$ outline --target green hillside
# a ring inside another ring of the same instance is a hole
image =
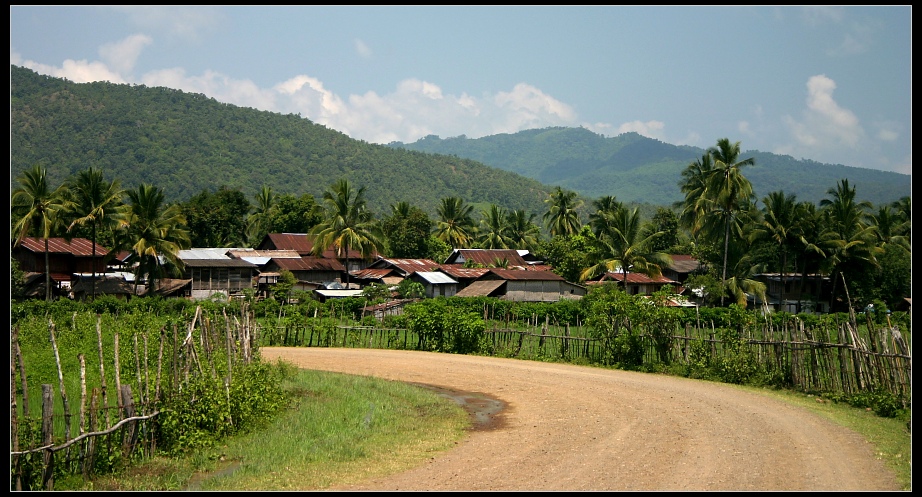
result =
[[[548,184],[558,185],[575,191],[589,199],[611,194],[622,201],[665,205],[683,199],[678,186],[683,168],[704,154],[705,150],[697,147],[671,145],[633,132],[607,138],[583,128],[554,127],[469,139],[464,136],[443,139],[430,135],[411,144],[391,143],[391,147],[469,158],[497,168],[518,173]],[[843,178],[856,187],[859,197],[877,204],[890,202],[911,194],[910,176],[891,172],[829,164],[757,151],[744,151],[741,158],[755,157],[755,165],[744,169],[760,199],[772,191],[782,190],[796,195],[798,200],[818,202]]]
[[[434,214],[441,198],[456,196],[480,208],[493,203],[509,209],[522,209],[540,215],[546,208],[544,200],[553,188],[526,177],[466,159],[392,148],[360,141],[296,115],[285,115],[225,104],[205,96],[166,88],[101,82],[81,84],[42,75],[28,69],[11,65],[11,187],[20,173],[35,164],[46,166],[50,182],[55,186],[73,174],[92,166],[101,168],[109,179],[117,179],[128,189],[146,182],[163,189],[169,201],[185,201],[202,190],[215,191],[222,186],[241,189],[250,199],[265,184],[277,193],[308,194],[318,197],[339,178],[346,178],[357,187],[365,186],[369,207],[376,213],[388,213],[390,205],[403,200]]]

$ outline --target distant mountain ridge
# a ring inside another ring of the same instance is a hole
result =
[[[673,145],[632,132],[613,137],[606,137],[583,128],[551,127],[472,139],[462,136],[443,139],[431,135],[409,144],[393,142],[390,147],[468,158],[495,167],[578,192],[582,196],[590,198],[612,195],[621,201],[668,205],[683,198],[678,186],[682,170],[705,153],[703,148]],[[732,141],[740,141],[743,149],[740,159],[753,157],[756,165],[744,167],[744,175],[751,181],[758,199],[779,190],[796,195],[797,199],[818,203],[843,178],[856,187],[858,200],[867,200],[875,204],[888,203],[911,194],[910,175],[796,159],[789,156],[745,149],[745,142],[729,137]]]
[[[47,169],[50,186],[58,186],[68,177],[91,166],[101,168],[107,180],[116,179],[127,189],[145,182],[162,189],[168,202],[185,201],[204,190],[215,191],[222,186],[241,190],[251,202],[263,184],[271,187],[276,194],[313,195],[319,202],[325,190],[343,177],[356,188],[364,187],[369,208],[377,215],[389,215],[391,206],[403,200],[434,215],[442,198],[455,196],[476,207],[476,213],[492,204],[508,209],[521,209],[539,215],[547,208],[544,201],[554,188],[522,175],[487,166],[473,160],[397,149],[353,139],[342,133],[293,114],[286,115],[226,104],[203,95],[168,88],[98,82],[78,84],[11,64],[11,187],[16,187],[19,174],[37,163]]]

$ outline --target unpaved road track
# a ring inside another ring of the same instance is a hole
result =
[[[895,477],[874,454],[873,447],[858,434],[797,406],[721,384],[666,376],[562,364],[412,351],[365,349],[262,347],[262,358],[272,361],[280,358],[302,368],[362,375],[435,386],[451,391],[500,400],[504,404],[501,411],[490,414],[494,422],[488,429],[472,430],[458,446],[409,471],[333,490],[399,490],[486,491],[498,490],[773,491],[844,491],[901,490]]]

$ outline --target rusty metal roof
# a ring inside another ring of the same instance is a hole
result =
[[[288,258],[272,258],[272,260],[279,268],[286,269],[290,271],[345,271],[345,267],[338,260],[322,257],[304,256],[296,259]]]
[[[365,269],[349,272],[350,276],[360,279],[382,279],[394,272],[394,268],[365,268]]]
[[[509,269],[491,268],[488,271],[505,280],[524,280],[547,281],[566,281],[563,277],[550,271],[530,271]]]
[[[258,248],[262,250],[293,250],[302,256],[307,256],[311,255],[313,247],[313,242],[311,236],[306,233],[269,233]],[[348,255],[349,259],[363,259],[361,252],[350,248]],[[334,249],[328,249],[321,255],[326,258],[338,258]]]
[[[443,264],[438,267],[438,269],[457,279],[478,279],[490,270],[486,268],[466,268],[459,264]]]
[[[457,249],[447,258],[446,263],[462,263],[469,261],[486,266],[495,265],[497,261],[507,261],[509,266],[527,266],[528,264],[516,249]]]
[[[700,264],[699,261],[690,255],[675,254],[670,256],[674,262],[667,267],[678,273],[690,273],[700,268]]]
[[[402,272],[404,276],[421,271],[430,271],[439,267],[438,263],[430,259],[393,258],[380,258],[367,267],[375,269],[391,267],[397,269]]]
[[[187,267],[225,267],[229,268],[231,267],[256,268],[256,265],[241,259],[225,258],[227,259],[184,259],[183,262]]]
[[[71,254],[78,257],[93,257],[93,242],[84,238],[73,238],[69,242],[63,238],[48,238],[48,252],[59,254]],[[45,249],[45,243],[44,239],[37,237],[27,237],[22,240],[21,247],[29,251],[37,253],[44,253]],[[108,253],[108,249],[96,243],[96,257],[102,257]]]
[[[460,297],[465,297],[488,296],[507,282],[504,280],[482,280],[473,282],[469,285],[456,293],[455,296]]]

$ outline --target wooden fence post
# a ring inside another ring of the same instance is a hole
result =
[[[124,457],[128,459],[137,441],[137,436],[138,432],[137,425],[138,421],[130,421],[125,424],[122,448]],[[133,397],[130,385],[126,384],[120,388],[121,398],[120,403],[122,407],[124,419],[134,417],[135,409]]]
[[[16,397],[16,383],[15,376],[16,372],[15,361],[15,355],[11,354],[10,362],[11,382],[11,451],[15,452],[19,452],[18,433],[18,420],[19,416]],[[11,465],[13,468],[14,489],[18,491],[22,491],[22,484],[19,472],[20,465],[19,464],[20,457],[17,455],[11,458]]]
[[[57,368],[59,382],[60,394],[62,398],[65,423],[65,441],[69,441],[71,432],[71,413],[69,403],[66,392],[63,377],[63,373],[55,338],[54,333],[55,325],[49,318],[49,333]]]
[[[49,491],[53,490],[53,480],[54,452],[50,446],[53,445],[53,395],[52,386],[48,384],[42,384],[42,436],[43,446],[49,446],[44,452],[44,458],[43,487]]]
[[[97,334],[97,342],[99,361],[99,366],[101,387],[101,394],[102,404],[106,414],[106,424],[108,427],[110,420],[109,415],[107,395],[106,391],[107,389],[107,385],[105,373],[103,347],[101,329],[101,315],[97,314],[96,332]]]

